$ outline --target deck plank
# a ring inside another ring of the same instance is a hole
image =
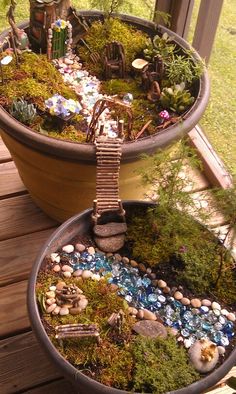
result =
[[[0,286],[6,285],[27,279],[32,266],[35,260],[36,256],[43,244],[56,228],[52,228],[47,230],[42,231],[15,238],[9,239],[4,241],[0,241],[0,248],[1,252],[0,257],[0,266],[5,268],[1,271]]]
[[[5,145],[1,137],[0,138],[0,163],[4,162],[9,161],[11,160],[11,156],[9,151]]]
[[[0,166],[0,197],[7,196],[11,194],[17,194],[15,193],[25,192],[26,190],[25,186],[24,186],[13,161],[9,161],[11,162],[1,163]]]
[[[18,333],[30,328],[30,324],[27,313],[26,300],[27,281],[22,281],[17,283],[16,283],[0,288],[1,312],[0,337],[4,337]]]
[[[0,241],[3,240],[20,236],[34,232],[50,228],[58,224],[54,220],[50,218],[37,207],[29,195],[24,195],[5,199],[0,201],[0,216],[1,220],[0,225]]]
[[[54,381],[39,387],[34,388],[24,391],[25,394],[43,394],[47,393],[54,394],[66,394],[64,393],[73,394],[78,394],[78,390],[75,389],[70,382],[65,379],[59,379],[61,380]]]
[[[26,390],[41,383],[48,382],[53,379],[59,378],[60,374],[51,362],[47,360],[46,356],[41,349],[40,345],[37,342],[32,332],[21,334],[0,341],[0,363],[1,385],[1,393],[4,394],[14,393],[22,390]],[[44,393],[51,393],[51,391],[44,391]]]

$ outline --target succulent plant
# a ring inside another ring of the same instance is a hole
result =
[[[19,98],[13,100],[12,105],[10,109],[10,114],[15,118],[21,122],[28,125],[31,124],[34,119],[36,114],[36,110],[33,104],[29,104],[28,102],[21,98]]]
[[[172,38],[166,33],[164,33],[161,37],[157,35],[155,36],[154,36],[153,40],[149,39],[147,43],[147,47],[144,51],[144,55],[147,60],[152,61],[155,56],[158,55],[164,60],[169,58],[171,55],[171,58],[176,47],[176,45],[172,43],[171,44]]]
[[[190,92],[189,91],[185,89],[185,83],[183,82],[179,84],[175,84],[173,87],[165,88],[162,90],[160,98],[160,102],[163,108],[171,110],[180,114],[181,113],[185,111],[194,101],[194,97],[192,97]]]

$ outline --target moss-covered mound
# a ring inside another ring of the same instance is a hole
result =
[[[96,52],[100,55],[104,54],[103,53],[105,44],[109,42],[116,41],[122,43],[124,48],[126,60],[126,64],[129,71],[132,62],[138,54],[142,53],[147,44],[147,38],[148,38],[146,34],[123,22],[118,19],[113,18],[109,18],[103,23],[99,21],[98,22],[94,22],[85,37],[86,42],[90,48],[92,52]],[[91,59],[91,52],[85,47],[79,46],[78,51],[81,58],[85,63],[88,70],[96,75],[101,76],[102,70],[102,63],[98,63],[94,64]]]
[[[138,336],[134,343],[132,348],[135,360],[134,379],[134,385],[135,391],[156,394],[162,394],[167,392],[185,387],[199,378],[199,374],[195,371],[193,367],[189,362],[185,350],[176,344],[176,340],[172,337],[165,339],[159,337],[155,339]]]
[[[44,110],[45,106],[44,101],[57,93],[68,99],[71,98],[76,100],[76,96],[72,89],[67,85],[64,82],[61,75],[51,62],[50,64],[45,55],[39,55],[32,52],[25,52],[20,55],[18,65],[14,60],[6,66],[4,66],[4,73],[6,81],[5,85],[0,85],[0,96],[4,97],[4,101],[5,107],[9,108],[11,105],[14,99],[22,98],[36,105],[39,109]]]

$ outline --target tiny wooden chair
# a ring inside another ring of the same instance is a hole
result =
[[[121,79],[125,77],[125,57],[123,45],[118,42],[114,41],[105,45],[104,64],[104,68],[105,78],[107,79],[111,79],[113,74],[113,73],[118,74],[118,75]]]

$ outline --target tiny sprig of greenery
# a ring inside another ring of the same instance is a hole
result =
[[[160,55],[163,60],[164,61],[168,59],[172,59],[173,58],[173,54],[176,49],[176,45],[172,42],[172,37],[171,37],[166,33],[165,32],[162,36],[156,35],[155,35],[153,39],[151,39],[147,40],[147,46],[144,50],[144,55],[147,60],[152,61],[155,56]]]
[[[186,83],[182,82],[179,84],[174,84],[174,86],[170,87],[163,88],[162,93],[161,91],[160,102],[161,104],[164,109],[169,109],[180,114],[184,112],[187,108],[191,106],[195,99],[187,89],[185,89],[185,84]]]
[[[204,62],[200,60],[194,60],[191,56],[191,52],[185,51],[185,55],[174,54],[171,59],[165,62],[165,75],[169,81],[170,84],[179,84],[183,82],[190,85],[196,80],[199,79],[203,72],[204,68]]]

